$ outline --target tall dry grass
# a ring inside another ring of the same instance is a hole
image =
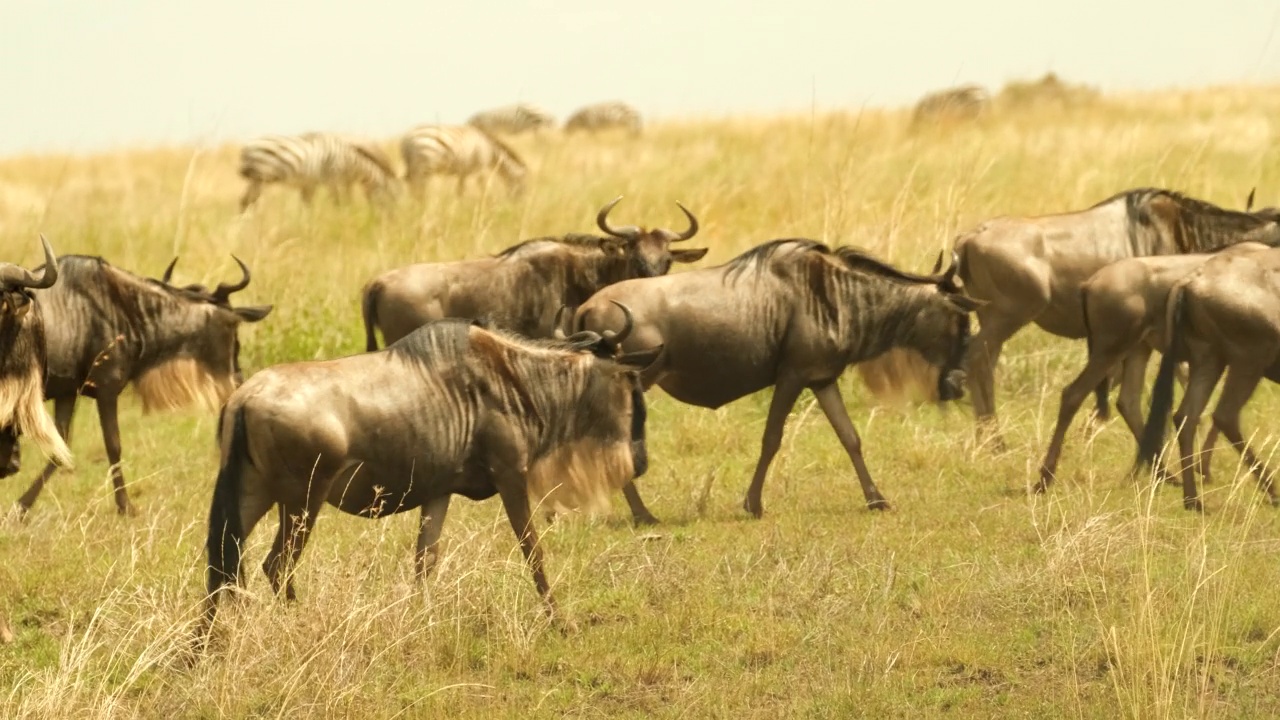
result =
[[[210,656],[191,669],[178,662],[202,595],[204,523],[216,464],[213,415],[197,410],[143,416],[136,402],[123,411],[124,465],[141,517],[116,518],[94,412],[81,411],[74,428],[78,471],[57,476],[27,522],[0,524],[0,613],[15,635],[0,653],[0,717],[171,717],[813,716],[1260,717],[1280,711],[1277,569],[1280,524],[1242,473],[1207,489],[1204,519],[1181,511],[1178,491],[1126,479],[1133,446],[1120,425],[1073,428],[1056,488],[1044,498],[1025,494],[1053,424],[1059,390],[1084,361],[1083,347],[1032,330],[1010,343],[997,382],[1009,451],[974,446],[968,407],[873,406],[853,375],[842,383],[873,473],[896,510],[881,516],[864,510],[845,455],[810,397],[798,404],[766,490],[767,517],[749,522],[739,507],[763,431],[768,392],[715,411],[686,408],[655,392],[650,416],[652,470],[640,484],[663,526],[633,531],[621,509],[602,521],[556,523],[545,532],[547,560],[560,601],[581,630],[564,636],[549,628],[499,504],[454,502],[436,576],[420,589],[412,580],[413,516],[370,522],[325,511],[301,564],[296,605],[276,602],[257,569],[274,528],[258,529],[247,552],[248,588],[220,619]],[[1236,208],[1255,184],[1264,205],[1280,197],[1275,118],[1280,117],[1280,89],[1243,87],[1107,98],[1086,107],[1005,109],[977,122],[911,132],[907,110],[661,123],[638,138],[523,138],[515,142],[534,168],[527,194],[513,201],[501,186],[456,197],[449,182],[383,216],[361,204],[304,208],[294,194],[270,188],[253,214],[236,216],[235,148],[155,148],[85,157],[14,157],[0,162],[0,258],[33,264],[44,231],[59,252],[101,254],[120,266],[155,277],[176,254],[178,282],[238,278],[231,253],[248,262],[254,277],[241,302],[277,305],[270,319],[242,330],[243,368],[360,351],[358,300],[360,284],[379,271],[409,262],[471,257],[535,235],[589,230],[597,207],[620,193],[619,222],[680,226],[677,199],[699,214],[711,265],[770,238],[797,236],[861,245],[909,269],[925,271],[958,232],[992,215],[1073,210],[1135,185],[1167,186]],[[1270,387],[1260,389],[1245,419],[1266,440],[1278,400]],[[1218,477],[1231,477],[1236,457],[1220,449]],[[4,484],[14,498],[35,468]]]

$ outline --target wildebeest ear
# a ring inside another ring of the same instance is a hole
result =
[[[973,312],[988,304],[988,301],[970,297],[966,295],[953,293],[949,293],[946,297],[949,302],[958,309],[966,313]]]
[[[233,308],[232,311],[242,322],[257,322],[265,318],[273,309],[272,305],[264,306],[246,306]]]
[[[619,364],[646,369],[656,361],[664,349],[664,345],[658,345],[658,346],[644,350],[630,352],[618,356],[616,360]]]
[[[671,251],[673,261],[683,263],[693,263],[705,256],[710,248],[702,248],[700,249],[676,249]]]

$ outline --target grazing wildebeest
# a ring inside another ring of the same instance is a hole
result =
[[[479,127],[468,125],[455,126],[435,125],[424,125],[411,129],[401,140],[401,151],[405,169],[404,179],[415,195],[419,195],[427,178],[433,175],[453,175],[457,177],[457,193],[463,193],[468,178],[474,174],[492,172],[503,178],[512,194],[518,194],[523,190],[525,178],[528,172],[527,166],[513,148]]]
[[[458,318],[427,324],[383,350],[334,360],[292,363],[269,368],[254,375],[229,398],[220,419],[221,464],[210,509],[207,621],[212,622],[219,596],[241,577],[241,545],[272,505],[279,505],[280,528],[263,567],[275,591],[295,599],[291,572],[326,501],[347,513],[373,518],[422,507],[423,521],[416,558],[419,576],[430,569],[451,496],[457,494],[479,501],[499,494],[549,614],[556,613],[532,519],[533,507],[592,507],[607,499],[607,493],[646,471],[645,403],[637,369],[650,363],[661,348],[619,356],[616,351],[633,327],[629,318],[618,333],[581,333],[563,342],[529,340]]]
[[[920,99],[913,112],[912,127],[929,122],[968,120],[976,118],[983,114],[990,105],[990,97],[985,89],[977,85],[965,85],[933,92]]]
[[[1229,210],[1165,189],[1142,188],[1125,191],[1082,211],[1034,217],[1000,217],[985,222],[956,239],[955,249],[960,259],[960,274],[967,294],[988,303],[978,311],[979,330],[970,346],[966,367],[974,409],[980,425],[995,424],[994,370],[1005,341],[1031,322],[1054,335],[1075,339],[1086,337],[1079,285],[1107,264],[1131,257],[1207,252],[1240,242],[1253,241],[1273,245],[1280,243],[1280,225],[1265,214]]]
[[[555,120],[552,115],[539,106],[529,103],[518,103],[478,112],[470,117],[466,123],[491,133],[502,133],[514,135],[529,132],[537,133],[541,129],[555,126]]]
[[[622,128],[628,130],[631,135],[638,135],[641,131],[642,122],[640,112],[627,103],[620,101],[606,101],[582,107],[569,116],[565,122],[564,129],[566,133],[581,131],[593,133],[614,128]]]
[[[278,183],[297,187],[304,202],[310,204],[318,186],[329,186],[336,202],[343,202],[354,184],[361,185],[370,203],[384,204],[392,198],[398,183],[395,170],[386,154],[373,143],[328,133],[310,132],[296,136],[270,135],[251,140],[241,149],[239,174],[249,182],[240,201],[240,209],[243,213],[258,200],[265,184]]]
[[[1140,402],[1147,364],[1152,351],[1164,352],[1168,345],[1166,334],[1167,316],[1166,301],[1173,285],[1212,258],[1228,254],[1267,251],[1269,247],[1260,243],[1246,242],[1224,248],[1216,253],[1128,258],[1105,266],[1083,283],[1080,288],[1088,354],[1087,365],[1063,391],[1057,424],[1041,468],[1037,491],[1043,491],[1052,483],[1068,427],[1087,396],[1106,381],[1107,374],[1119,364],[1121,370],[1120,392],[1116,406],[1136,441],[1140,441],[1144,424]],[[1208,450],[1213,444],[1213,429],[1205,443],[1205,470]]]
[[[362,311],[366,332],[366,346],[369,351],[377,349],[375,329],[380,327],[387,345],[430,320],[447,318],[489,318],[495,326],[535,338],[552,338],[555,313],[563,305],[578,305],[606,285],[626,279],[667,274],[673,262],[692,263],[704,256],[708,249],[672,249],[669,244],[691,239],[699,229],[696,217],[679,203],[690,225],[682,234],[663,228],[648,230],[633,226],[613,227],[608,222],[608,214],[621,197],[605,205],[597,214],[597,224],[607,237],[576,235],[532,239],[516,245],[491,258],[439,263],[415,264],[384,273],[368,283],[362,291]]]
[[[99,257],[68,255],[58,259],[59,282],[54,287],[35,293],[47,333],[48,365],[45,396],[54,400],[54,416],[59,435],[68,438],[78,395],[95,399],[111,471],[116,505],[121,514],[132,513],[120,466],[121,448],[116,399],[131,383],[141,398],[144,412],[180,407],[195,402],[216,408],[229,396],[239,375],[237,330],[240,323],[262,321],[272,306],[230,307],[230,295],[247,287],[251,276],[247,267],[237,259],[244,277],[236,284],[219,284],[211,293],[197,286],[178,288],[161,281],[145,279],[114,266]],[[18,501],[20,512],[28,511],[57,467],[50,462]]]
[[[71,467],[72,459],[70,451],[43,407],[46,364],[46,347],[45,330],[41,313],[31,311],[36,304],[33,290],[45,289],[54,285],[58,278],[57,259],[48,241],[40,235],[46,262],[37,274],[10,263],[0,263],[0,479],[15,473],[19,470],[18,436],[26,433],[57,466]]]
[[[780,446],[784,422],[804,388],[811,389],[853,463],[869,508],[884,509],[889,506],[874,484],[862,457],[861,442],[844,406],[836,381],[846,367],[873,360],[893,349],[915,350],[938,376],[935,384],[940,401],[960,397],[963,374],[960,368],[969,336],[969,314],[977,305],[954,285],[955,263],[942,275],[922,276],[901,271],[852,247],[831,248],[810,239],[783,239],[765,243],[720,266],[661,277],[627,281],[605,287],[577,309],[572,327],[597,332],[617,321],[613,303],[623,303],[635,313],[637,327],[623,347],[664,347],[662,354],[642,376],[646,389],[654,384],[682,402],[713,409],[770,386],[774,388],[758,463],[744,502],[745,509],[757,517],[763,514],[761,495],[767,468]],[[632,487],[627,496],[636,522],[656,522]]]
[[[1164,444],[1164,433],[1172,407],[1173,373],[1179,361],[1186,360],[1190,369],[1186,391],[1173,419],[1176,426],[1184,508],[1203,511],[1193,472],[1194,440],[1199,420],[1220,377],[1226,373],[1218,403],[1213,414],[1213,424],[1239,452],[1273,505],[1278,502],[1271,471],[1261,462],[1245,440],[1240,427],[1240,412],[1263,377],[1280,383],[1280,248],[1258,253],[1236,253],[1212,259],[1174,285],[1169,295],[1166,331],[1169,344],[1153,386],[1151,408],[1140,446],[1138,460],[1139,468],[1157,458]]]

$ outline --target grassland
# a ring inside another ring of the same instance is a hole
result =
[[[1030,329],[1010,343],[1000,369],[999,389],[1007,452],[975,446],[969,407],[875,406],[852,372],[841,382],[873,473],[895,510],[867,512],[842,449],[807,395],[797,407],[765,491],[765,519],[750,521],[740,507],[764,422],[768,392],[714,412],[682,406],[654,391],[650,423],[652,467],[641,486],[663,526],[633,530],[620,497],[611,516],[557,523],[544,534],[553,581],[577,633],[549,629],[499,502],[456,502],[445,533],[448,549],[436,576],[419,591],[410,569],[415,516],[373,522],[326,511],[303,559],[296,605],[275,601],[257,567],[274,530],[268,522],[251,538],[249,597],[228,613],[211,657],[190,670],[172,662],[201,602],[204,524],[216,465],[213,417],[197,410],[144,417],[130,400],[122,418],[126,474],[141,516],[125,520],[115,515],[95,412],[82,408],[74,428],[78,471],[57,476],[26,522],[0,523],[0,615],[13,626],[14,641],[0,645],[0,718],[362,717],[1264,717],[1280,715],[1280,522],[1228,451],[1219,452],[1204,518],[1181,511],[1179,491],[1126,479],[1133,448],[1120,422],[1072,428],[1057,487],[1043,498],[1026,494],[1050,432],[1060,389],[1084,361],[1084,347]],[[476,256],[535,235],[589,230],[595,209],[620,193],[619,222],[680,225],[676,199],[698,212],[713,264],[767,239],[797,235],[865,246],[906,267],[924,270],[956,233],[990,216],[1078,209],[1130,186],[1167,186],[1236,208],[1255,184],[1262,204],[1280,204],[1280,88],[1252,87],[1118,97],[1090,107],[1013,110],[943,132],[909,133],[906,112],[826,113],[792,117],[668,122],[635,139],[520,139],[535,176],[523,198],[472,190],[459,200],[445,183],[429,198],[380,217],[361,204],[304,208],[293,193],[267,191],[257,211],[239,219],[235,149],[162,148],[77,157],[17,157],[0,161],[0,258],[36,263],[40,231],[62,252],[102,254],[118,265],[155,277],[176,253],[179,282],[234,277],[233,252],[254,269],[242,303],[276,303],[271,318],[241,333],[246,372],[283,361],[340,356],[361,350],[357,290],[372,274],[407,262]],[[1269,454],[1280,397],[1265,386],[1245,414]],[[3,483],[2,503],[16,498],[35,470],[36,452],[29,448],[26,472]]]

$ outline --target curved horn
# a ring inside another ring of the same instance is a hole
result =
[[[217,287],[213,294],[216,299],[225,301],[229,299],[229,295],[244,289],[249,284],[251,276],[248,267],[236,256],[232,255],[233,260],[238,264],[242,272],[242,279],[239,283],[233,284],[220,283]]]
[[[568,309],[568,306],[562,304],[559,308],[554,316],[552,330],[554,339],[559,340],[565,340],[566,336],[561,323],[564,312]]]
[[[170,284],[172,276],[172,274],[178,260],[178,256],[175,256],[166,268],[160,280],[165,284]]]
[[[0,268],[0,285],[6,285],[36,289],[45,289],[50,287],[56,282],[58,275],[56,255],[45,237],[42,233],[39,237],[42,244],[45,258],[43,269],[38,276],[19,266],[9,265]]]
[[[603,340],[615,349],[619,347],[624,340],[630,335],[634,327],[634,318],[632,313],[627,306],[615,300],[610,301],[623,312],[624,318],[624,324],[622,329],[617,332],[607,330],[602,333]]]
[[[681,241],[690,239],[699,231],[699,224],[695,215],[679,202],[676,202],[677,206],[682,210],[689,222],[689,228],[684,232],[674,237],[672,241]]]
[[[607,221],[607,217],[610,212],[623,197],[621,195],[616,198],[604,206],[597,214],[597,224],[600,229],[607,234],[616,237],[626,239],[632,239],[638,236],[640,232],[639,228],[635,226],[624,226],[616,228],[610,227]]]
[[[954,250],[951,253],[951,261],[950,265],[944,273],[940,276],[935,276],[939,285],[947,285],[954,286],[954,279],[958,271],[959,263],[958,253]],[[938,260],[941,261],[941,253]]]
[[[1254,203],[1256,190],[1256,186],[1250,189],[1251,190],[1247,198],[1245,209],[1246,213],[1247,212],[1251,211]]]

